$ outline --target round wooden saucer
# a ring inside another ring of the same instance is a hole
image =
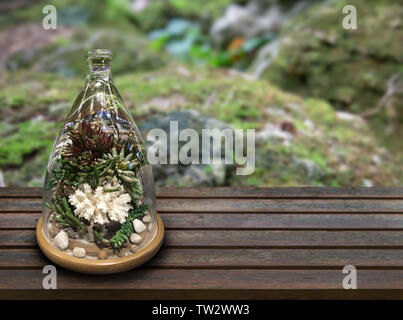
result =
[[[162,244],[164,236],[164,225],[158,213],[156,216],[157,228],[157,232],[151,243],[141,250],[128,256],[119,258],[102,260],[94,260],[82,258],[78,258],[65,253],[51,245],[44,235],[42,228],[42,216],[39,220],[36,229],[36,236],[38,244],[43,253],[52,261],[58,265],[70,270],[82,273],[91,274],[109,274],[123,272],[134,268],[145,263],[153,257],[158,251]]]

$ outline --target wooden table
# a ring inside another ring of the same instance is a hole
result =
[[[43,267],[50,263],[40,252],[35,243],[34,229],[41,212],[41,188],[0,188],[0,298],[101,298],[124,299],[132,298],[155,299],[206,299],[211,298],[230,299],[289,298],[403,298],[403,189],[278,188],[166,188],[158,190],[157,206],[166,227],[166,239],[163,247],[156,257],[141,268],[121,274],[106,276],[81,275],[58,268],[57,279],[58,290],[42,290]],[[342,281],[345,276],[342,272],[344,265],[353,265],[357,268],[358,290],[343,290]]]

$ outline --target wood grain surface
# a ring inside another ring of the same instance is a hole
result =
[[[46,298],[67,299],[107,298],[112,299],[236,299],[295,298],[299,299],[318,298],[354,299],[361,298],[403,298],[403,189],[399,188],[170,188],[157,189],[157,208],[165,224],[166,236],[163,247],[153,259],[140,268],[116,275],[96,276],[83,275],[58,268],[58,290],[46,290],[42,289],[42,267],[51,263],[38,249],[35,238],[35,227],[41,213],[41,188],[0,188],[0,299],[42,299]],[[342,284],[344,276],[342,269],[347,264],[357,267],[358,290],[344,290]]]

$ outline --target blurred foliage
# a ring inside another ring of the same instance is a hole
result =
[[[165,28],[152,31],[148,36],[152,41],[153,48],[159,50],[163,48],[173,55],[188,63],[199,64],[206,64],[215,67],[230,67],[243,70],[247,69],[252,61],[257,50],[275,38],[275,33],[269,33],[266,35],[254,37],[249,39],[235,38],[230,44],[226,50],[221,50],[215,49],[210,39],[207,35],[203,34],[200,25],[183,19],[172,19]]]
[[[56,73],[68,77],[78,76],[83,78],[86,74],[85,53],[93,48],[108,48],[114,52],[120,54],[113,56],[114,74],[134,71],[151,70],[165,65],[170,59],[163,53],[154,51],[148,42],[132,22],[133,14],[128,7],[128,1],[115,0],[89,1],[63,0],[56,0],[51,3],[56,6],[58,11],[58,31],[49,31],[49,35],[39,26],[33,35],[38,37],[40,41],[49,44],[18,51],[7,58],[6,67],[11,70],[20,69],[31,69]],[[0,28],[13,32],[13,28],[20,26],[28,28],[32,24],[37,23],[43,18],[42,5],[35,5],[13,11],[6,15],[0,15]],[[28,30],[22,35],[27,36]]]
[[[200,1],[178,0],[154,0],[142,10],[137,13],[134,13],[134,18],[141,31],[149,32],[157,29],[161,29],[168,25],[171,20],[179,18],[191,21],[200,24],[203,31],[207,31],[212,22],[221,15],[228,6],[233,3],[245,3],[245,0],[240,0],[236,1],[232,0],[206,0]]]

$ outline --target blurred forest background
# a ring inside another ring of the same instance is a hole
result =
[[[85,78],[86,72],[85,54],[89,49],[106,48],[113,50],[112,70],[114,81],[143,133],[155,127],[169,128],[169,120],[179,120],[180,128],[256,128],[256,170],[251,176],[236,176],[232,166],[171,165],[155,166],[154,173],[158,185],[263,186],[403,186],[403,0],[331,0],[325,1],[303,0],[104,0],[79,1],[73,0],[42,1],[15,0],[0,2],[0,186],[41,186],[53,142]],[[353,3],[357,8],[358,30],[345,30],[342,26],[343,6]],[[47,4],[56,5],[58,16],[56,30],[44,30],[42,26],[43,8]]]

